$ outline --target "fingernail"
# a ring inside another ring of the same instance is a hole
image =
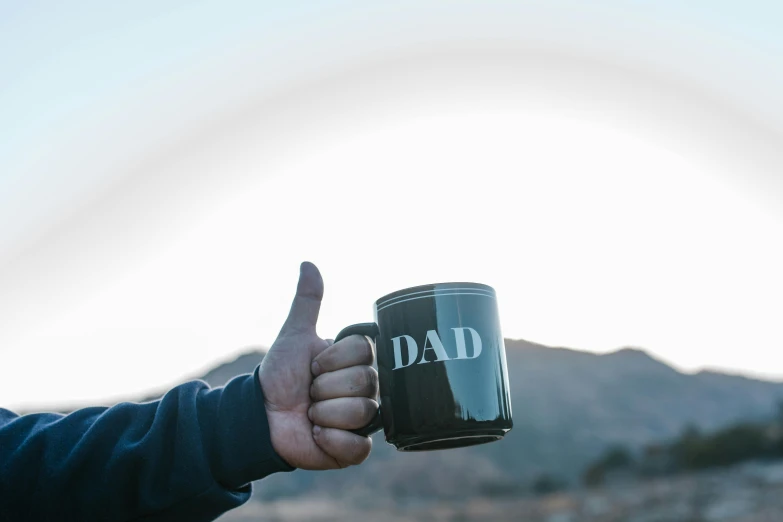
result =
[[[321,370],[320,366],[318,362],[314,360],[311,364],[311,373],[314,375],[319,375]]]
[[[321,431],[321,427],[317,425],[314,425],[313,428],[313,435],[317,437],[320,433]]]
[[[313,408],[312,406],[308,408],[308,417],[311,421],[313,420],[312,416]]]

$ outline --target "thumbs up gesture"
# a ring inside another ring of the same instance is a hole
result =
[[[289,315],[276,340],[262,361],[259,378],[265,397],[265,403],[273,448],[291,466],[304,469],[317,470],[340,468],[361,463],[367,458],[371,450],[371,439],[346,431],[363,427],[371,421],[377,409],[378,379],[376,370],[371,366],[374,355],[370,343],[363,336],[350,336],[336,343],[319,338],[316,334],[316,326],[323,294],[323,281],[317,268],[312,263],[302,263],[295,297]]]

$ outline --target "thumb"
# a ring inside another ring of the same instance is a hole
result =
[[[323,280],[317,267],[309,262],[303,262],[300,267],[300,274],[296,292],[289,314],[280,333],[302,331],[314,331],[318,317],[324,290]]]

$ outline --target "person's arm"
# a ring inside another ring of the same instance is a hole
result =
[[[315,329],[323,294],[323,281],[317,268],[310,263],[302,263],[297,291],[288,317],[277,338],[254,374],[235,378],[223,388],[209,389],[202,381],[177,386],[159,401],[142,404],[122,404],[109,408],[88,408],[68,415],[34,414],[20,417],[0,408],[0,522],[77,521],[210,521],[247,500],[251,493],[250,481],[260,479],[276,471],[338,469],[364,462],[372,449],[371,439],[349,431],[368,425],[377,410],[378,378],[373,365],[373,349],[364,337],[352,336],[335,343],[317,337]]]
[[[110,408],[86,408],[67,415],[43,413],[19,416],[0,408],[0,521],[125,521],[141,519],[148,521],[209,521],[248,500],[251,492],[250,482],[278,471],[293,470],[272,448],[262,389],[256,374],[237,377],[222,388],[211,389],[203,382],[195,381],[174,388],[158,401],[140,404],[122,403]]]

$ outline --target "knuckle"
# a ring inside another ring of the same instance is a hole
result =
[[[368,364],[372,364],[374,357],[374,353],[371,342],[365,337],[362,337],[363,348],[365,352],[364,359]]]
[[[367,393],[372,385],[372,377],[370,374],[370,367],[363,367],[359,366],[354,369],[350,380],[351,392]]]
[[[352,438],[350,453],[350,462],[353,464],[361,464],[368,457],[371,450],[371,442],[369,438],[365,437],[357,437]]]
[[[371,397],[375,397],[378,391],[379,383],[378,371],[368,365],[363,373],[365,380],[365,386],[364,391]]]
[[[374,357],[371,343],[369,341],[366,337],[360,335],[351,336],[353,341],[352,348],[361,361],[371,363]]]
[[[367,423],[372,420],[374,416],[376,411],[376,407],[373,400],[368,399],[364,399],[360,402],[362,403],[362,407],[363,423]]]

